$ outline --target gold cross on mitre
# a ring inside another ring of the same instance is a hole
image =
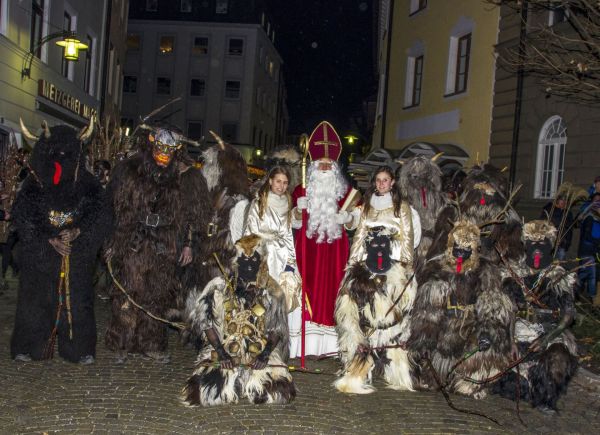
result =
[[[330,141],[328,139],[328,125],[327,123],[323,123],[322,127],[323,135],[323,140],[321,141],[317,141],[315,142],[315,146],[323,146],[324,148],[324,153],[326,158],[329,158],[329,146],[338,146],[340,145],[336,142]]]

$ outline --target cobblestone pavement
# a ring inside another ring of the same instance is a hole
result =
[[[13,324],[16,299],[16,284],[13,280],[10,289],[0,295],[0,433],[129,433],[133,434],[248,433],[481,433],[519,432],[540,433],[600,433],[600,383],[580,373],[572,382],[568,394],[560,403],[560,415],[553,417],[544,416],[523,403],[521,414],[527,426],[522,426],[517,419],[514,402],[494,397],[478,401],[452,395],[455,406],[480,411],[496,418],[502,425],[497,425],[481,417],[459,413],[449,408],[440,393],[413,393],[392,391],[377,382],[378,392],[365,396],[350,396],[339,393],[331,387],[332,375],[295,373],[294,377],[299,391],[296,401],[286,406],[254,406],[244,402],[236,405],[208,408],[187,408],[178,403],[178,393],[192,370],[195,353],[178,345],[175,334],[171,335],[170,351],[173,357],[171,364],[165,366],[140,358],[131,358],[123,365],[115,365],[99,336],[97,363],[90,366],[72,365],[57,358],[47,362],[15,363],[9,357],[9,342]],[[108,302],[97,299],[97,307],[100,337],[103,332],[108,314]],[[330,373],[338,369],[335,360],[311,361],[309,366]]]

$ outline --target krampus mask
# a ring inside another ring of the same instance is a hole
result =
[[[543,220],[534,220],[523,225],[523,241],[525,246],[526,256],[526,264],[531,268],[537,270],[544,269],[550,265],[553,259],[552,255],[552,251],[557,235],[557,229],[550,223]]]
[[[183,136],[172,130],[164,128],[158,128],[151,130],[148,134],[148,141],[152,147],[152,156],[156,164],[161,167],[168,167],[173,159],[176,152],[183,146]]]
[[[402,165],[398,173],[398,178],[402,195],[407,198],[412,206],[420,210],[432,208],[435,211],[439,206],[437,196],[441,192],[442,172],[435,162],[441,153],[431,158],[421,156],[413,157]]]
[[[388,229],[381,227],[375,227],[370,229],[365,241],[367,256],[365,263],[370,272],[374,274],[385,274],[392,267],[391,252],[391,239],[392,237]]]
[[[231,145],[226,143],[217,135],[211,131],[211,132],[217,143],[203,152],[202,157],[203,163],[202,168],[202,172],[206,180],[209,191],[212,195],[219,193],[226,189],[228,195],[233,196],[240,194],[244,196],[249,196],[247,164],[239,151]]]
[[[458,221],[454,226],[453,230],[449,233],[447,248],[445,256],[446,263],[446,267],[458,274],[462,273],[466,273],[477,268],[479,264],[480,229],[472,223],[467,221]]]
[[[61,125],[50,128],[44,120],[42,124],[42,134],[38,137],[29,132],[21,120],[21,127],[23,135],[31,141],[36,141],[30,161],[30,165],[34,176],[44,187],[51,186],[61,186],[66,183],[76,181],[79,171],[85,171],[85,160],[84,145],[90,138],[93,131],[94,120],[92,116],[89,125],[78,132],[69,126]]]
[[[507,202],[507,194],[508,186],[507,181],[501,171],[494,167],[486,164],[480,167],[476,167],[471,170],[463,182],[463,192],[460,199],[461,209],[470,216],[480,221],[488,221],[496,218],[505,206]]]
[[[258,283],[263,283],[265,272],[268,274],[268,270],[264,270],[266,267],[266,257],[262,240],[258,235],[248,235],[237,241],[235,245],[237,251],[236,264],[238,276],[238,280],[245,284],[252,283],[257,283],[257,286],[262,286]]]

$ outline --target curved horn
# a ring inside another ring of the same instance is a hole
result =
[[[440,152],[438,153],[431,158],[431,162],[436,162],[444,153],[445,152]]]
[[[221,137],[211,130],[209,130],[210,134],[214,137],[221,148],[223,150],[225,150],[225,144]]]
[[[44,131],[43,134],[46,139],[50,138],[51,133],[47,122],[45,119],[43,120],[41,125]]]
[[[89,123],[88,125],[82,128],[78,136],[78,139],[83,142],[87,142],[90,138],[93,132],[94,128],[95,121],[95,117],[93,114],[90,118]]]
[[[22,118],[19,118],[20,122],[21,131],[25,138],[31,141],[33,141],[37,142],[39,139],[38,137],[34,135],[27,129],[22,120]]]
[[[508,170],[508,166],[504,166],[500,171],[502,173],[506,172]]]
[[[403,165],[407,162],[403,159],[399,158],[395,160],[395,162],[402,166]]]

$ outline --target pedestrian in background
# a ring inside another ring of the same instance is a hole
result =
[[[580,283],[580,288],[581,294],[586,296],[592,300],[594,305],[600,306],[600,299],[597,292],[596,285],[596,257],[600,250],[600,193],[595,193],[591,198],[591,204],[583,216],[580,233],[580,241],[578,253],[581,268],[578,275]]]
[[[560,261],[564,261],[572,241],[572,230],[574,219],[571,210],[567,208],[567,203],[565,198],[563,195],[559,195],[554,201],[549,202],[545,205],[541,214],[540,219],[547,220],[551,222],[558,231],[557,246],[555,246],[554,258]]]

